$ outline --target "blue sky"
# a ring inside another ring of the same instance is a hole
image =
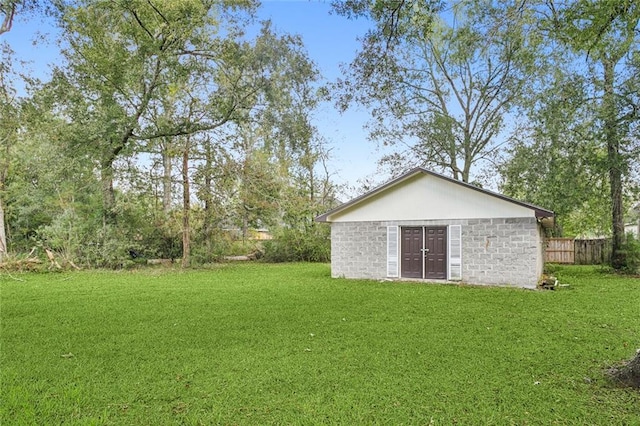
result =
[[[260,15],[266,19],[271,19],[276,29],[283,32],[301,35],[310,57],[318,66],[323,77],[328,81],[333,81],[341,75],[340,64],[350,63],[360,46],[357,39],[365,34],[371,23],[364,20],[350,20],[331,12],[330,1],[290,0],[263,0]],[[341,115],[332,104],[324,104],[316,113],[316,124],[321,134],[329,143],[332,153],[331,165],[335,174],[334,181],[354,186],[359,180],[375,173],[377,157],[375,143],[368,141],[366,131],[362,128],[369,118],[367,111],[354,107]]]
[[[366,20],[349,20],[344,17],[331,13],[330,1],[294,0],[263,0],[259,15],[260,19],[271,19],[275,28],[279,32],[298,34],[302,37],[310,58],[316,63],[324,78],[330,82],[341,76],[340,63],[350,63],[360,45],[356,38],[364,35],[369,25]],[[322,104],[315,114],[314,123],[328,143],[332,156],[330,167],[334,174],[333,179],[337,184],[357,185],[357,180],[374,174],[376,170],[376,144],[368,141],[366,131],[362,128],[370,116],[364,111],[355,107],[341,115],[332,104]],[[11,31],[0,36],[0,41],[7,41],[20,58],[29,62],[26,66],[33,75],[46,79],[48,66],[57,60],[58,52],[49,22],[41,18],[30,17],[27,22],[18,19]],[[36,37],[39,37],[39,43],[33,44]]]

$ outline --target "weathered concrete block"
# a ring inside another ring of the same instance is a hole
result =
[[[480,219],[448,221],[444,220],[434,221],[382,222],[332,223],[332,276],[340,276],[368,278],[386,278],[387,256],[387,226],[429,226],[458,224],[462,226],[462,281],[480,284],[503,284],[534,287],[541,272],[542,254],[540,238],[535,218]]]

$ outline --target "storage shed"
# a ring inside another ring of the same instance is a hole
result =
[[[473,284],[502,285],[535,288],[543,273],[544,261],[544,226],[552,224],[554,215],[552,211],[459,181],[422,168],[415,168],[399,177],[316,218],[317,222],[328,222],[331,227],[331,268],[333,277],[384,279],[412,279],[432,281],[460,281]]]

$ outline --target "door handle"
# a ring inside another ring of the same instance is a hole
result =
[[[429,253],[429,249],[425,248],[424,248],[420,250],[424,253]]]

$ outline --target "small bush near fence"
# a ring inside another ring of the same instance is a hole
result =
[[[632,233],[628,233],[626,237],[626,241],[622,248],[625,254],[625,260],[626,258],[625,266],[621,272],[632,274],[640,273],[640,240],[636,239]]]

